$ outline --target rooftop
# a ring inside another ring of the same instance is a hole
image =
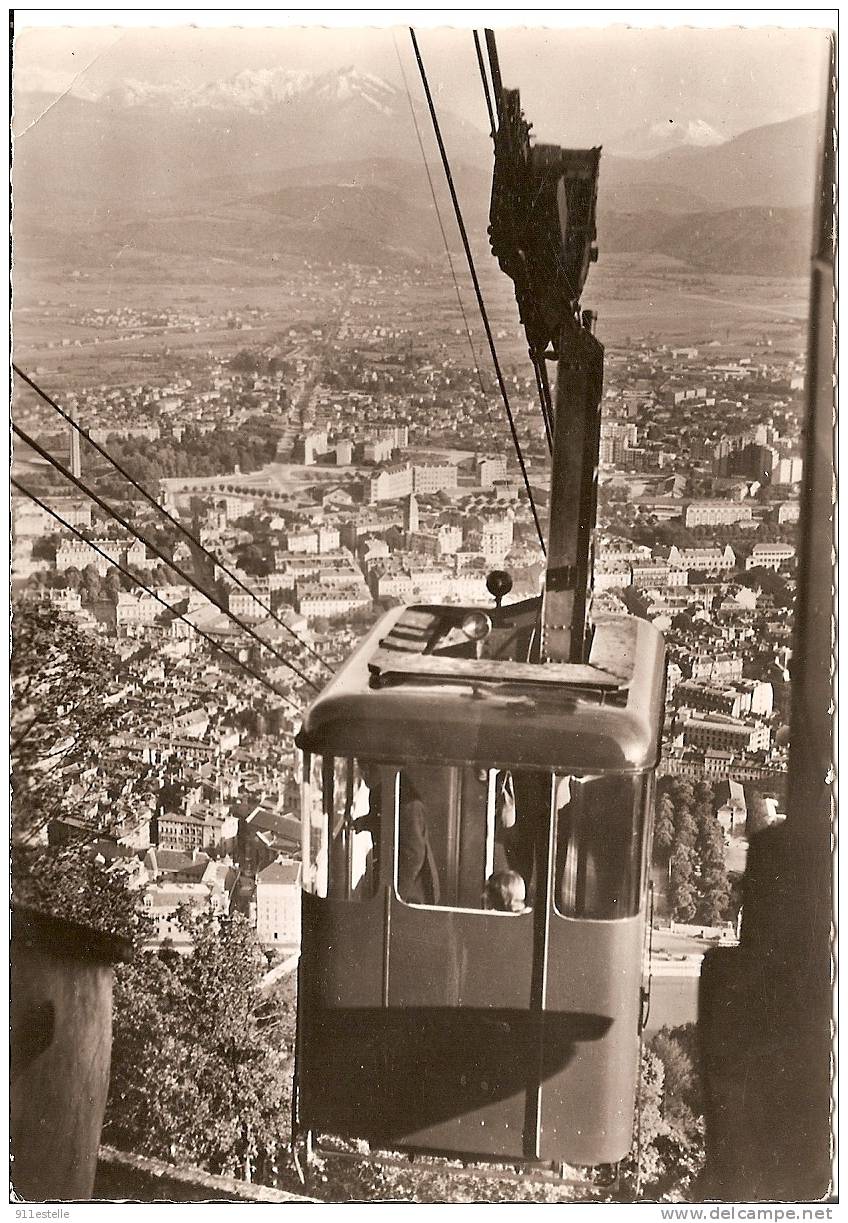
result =
[[[297,862],[276,862],[269,865],[256,876],[257,883],[270,884],[298,885],[300,881],[301,864]]]

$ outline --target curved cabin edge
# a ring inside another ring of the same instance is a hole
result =
[[[513,657],[516,643],[538,606],[538,599],[489,612],[493,624],[492,657],[476,659],[456,652],[463,646],[438,646],[463,619],[477,609],[418,606],[393,609],[379,622],[309,708],[296,743],[305,751],[403,762],[504,763],[516,768],[546,768],[578,773],[589,760],[593,769],[636,772],[657,767],[664,696],[664,646],[661,635],[647,622],[628,616],[607,616],[596,619],[588,667],[523,662]],[[376,681],[371,666],[375,656],[396,658],[395,669],[385,683]]]

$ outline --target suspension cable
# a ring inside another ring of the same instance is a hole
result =
[[[29,376],[13,362],[12,369],[33,391],[82,437],[134,488],[196,548],[239,587],[254,598],[258,606],[331,674],[333,670],[323,657],[306,642],[255,595],[245,583],[172,514],[112,456],[64,409],[52,398]]]
[[[415,131],[438,223],[448,262],[463,323],[472,357],[473,364],[481,392],[485,397],[486,393],[469,323],[462,299],[453,259],[450,250],[423,142],[408,83],[395,34],[392,32],[393,41]]]
[[[486,42],[493,88],[499,124],[504,121],[503,88],[495,35],[494,30],[486,28],[485,33]]]
[[[513,416],[505,383],[497,355],[494,339],[482,294],[449,162],[423,62],[414,30],[410,26],[410,34],[442,162],[476,295],[508,421],[525,488],[527,493],[542,553],[546,555],[543,533],[537,512]]]
[[[553,409],[551,405],[551,386],[548,382],[548,373],[545,367],[545,358],[540,358],[535,351],[529,348],[530,358],[536,377],[536,389],[538,393],[538,400],[542,409],[542,421],[545,426],[545,435],[548,445],[548,454],[553,454]]]
[[[196,580],[171,559],[152,541],[146,537],[126,519],[81,480],[75,476],[57,459],[13,422],[12,429],[18,437],[125,530],[147,547],[185,582],[208,599],[208,594]],[[255,632],[251,627],[244,623],[218,600],[214,600],[214,605],[238,627],[312,688],[318,690],[317,685],[298,667]]]
[[[143,590],[177,618],[185,623],[200,637],[216,650],[228,658],[247,674],[265,687],[277,697],[290,705],[299,715],[302,711],[296,702],[281,692],[267,679],[192,622],[185,614],[179,612],[151,588],[141,581],[128,569],[102,549],[31,491],[14,478],[10,476],[10,484],[28,498],[65,528],[78,538],[138,587]]]
[[[488,81],[486,74],[482,53],[478,31],[474,29],[473,36],[478,65],[480,72],[490,125],[491,136],[494,143],[497,133],[497,128]]]

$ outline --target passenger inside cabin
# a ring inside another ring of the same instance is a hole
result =
[[[401,796],[398,815],[397,850],[398,864],[397,889],[400,899],[413,904],[439,905],[440,895],[438,871],[429,835],[429,817],[424,802],[412,782],[401,774]],[[369,791],[369,810],[366,815],[349,821],[353,831],[368,831],[372,838],[374,868],[378,870],[382,811],[382,798],[379,767],[371,762],[359,761],[360,774]]]
[[[527,903],[532,906],[536,890],[536,862],[543,849],[541,842],[544,838],[550,811],[550,773],[527,771],[505,772],[499,789],[495,835],[494,858],[495,871],[511,871],[517,873],[525,884],[527,891]]]
[[[526,902],[526,889],[524,879],[515,871],[505,870],[493,874],[487,881],[484,893],[484,908],[491,910],[509,913],[523,913],[529,911]]]
[[[429,816],[423,801],[412,783],[401,777],[401,797],[398,815],[398,863],[397,886],[399,898],[409,903],[438,905],[440,898],[440,886],[435,856],[430,842],[428,822]]]

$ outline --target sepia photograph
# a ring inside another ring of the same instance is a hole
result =
[[[10,718],[9,1043],[10,1203],[31,1220],[30,1204],[71,1204],[69,1221],[121,1204],[537,1203],[606,1210],[649,1204],[659,1220],[832,1220],[836,1210],[835,957],[835,251],[837,10],[28,10],[10,10]]]

